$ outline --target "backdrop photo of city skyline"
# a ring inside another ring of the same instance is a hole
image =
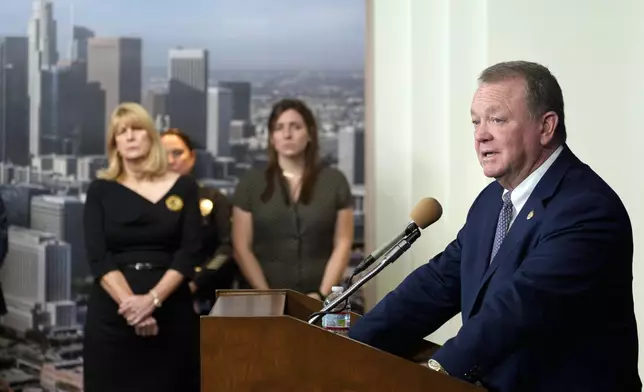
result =
[[[364,96],[365,0],[321,0],[313,1],[279,0],[195,0],[184,3],[165,0],[128,1],[122,0],[1,0],[0,5],[0,194],[8,212],[9,230],[8,254],[0,267],[0,282],[9,312],[0,319],[0,392],[7,384],[15,391],[82,391],[82,329],[86,307],[86,294],[92,280],[86,260],[82,221],[85,193],[97,170],[106,164],[105,147],[106,125],[112,110],[123,101],[141,102],[151,114],[159,131],[171,127],[181,128],[198,144],[195,174],[202,182],[214,185],[229,196],[240,178],[249,168],[264,166],[267,158],[267,119],[272,105],[284,96],[302,98],[314,111],[320,130],[320,150],[323,161],[340,169],[351,183],[355,204],[355,260],[362,258],[364,219]]]

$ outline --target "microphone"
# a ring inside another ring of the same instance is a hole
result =
[[[367,256],[353,271],[352,277],[362,272],[383,256],[383,254],[397,244],[403,238],[420,229],[424,229],[438,220],[442,215],[442,208],[439,202],[433,198],[422,198],[416,205],[410,214],[411,220],[402,232],[399,234],[387,244],[379,248]]]
[[[361,268],[366,269],[383,255],[382,260],[379,265],[357,281],[357,282],[349,287],[338,297],[319,311],[312,314],[309,319],[308,323],[313,324],[326,314],[342,311],[346,305],[342,307],[342,310],[334,310],[338,304],[348,300],[350,296],[387,266],[395,261],[405,252],[409,249],[412,243],[419,238],[421,234],[421,230],[436,222],[442,215],[442,208],[439,202],[432,198],[424,198],[419,201],[410,214],[412,220],[406,227],[404,232],[400,234],[392,241],[384,247],[379,249],[365,259],[356,269]],[[352,277],[359,273],[354,271]],[[349,278],[348,284],[350,284],[352,278]]]

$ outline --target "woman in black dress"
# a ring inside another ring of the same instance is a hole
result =
[[[188,281],[192,279],[195,267],[198,263],[201,244],[198,187],[194,180],[167,170],[166,155],[152,121],[146,111],[138,104],[126,103],[120,105],[112,115],[107,141],[109,167],[99,173],[99,179],[93,182],[88,189],[84,215],[85,239],[89,263],[95,282],[89,298],[84,345],[84,387],[86,392],[199,391],[199,320],[193,309]]]

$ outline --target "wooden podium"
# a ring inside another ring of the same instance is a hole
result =
[[[249,391],[266,392],[338,392],[413,391],[468,392],[481,392],[485,389],[433,371],[415,362],[398,357],[308,323],[309,316],[323,307],[322,302],[291,290],[226,290],[217,292],[218,299],[209,316],[202,316],[200,322],[201,392]],[[423,340],[429,350],[439,347]],[[356,321],[360,316],[352,313],[352,321]]]

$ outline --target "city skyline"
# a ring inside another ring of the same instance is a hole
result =
[[[136,4],[118,0],[107,3],[96,0],[54,0],[53,4],[58,33],[58,48],[61,58],[67,58],[69,53],[72,25],[83,26],[92,30],[100,37],[137,37],[143,39],[143,60],[146,67],[166,66],[168,50],[176,47],[208,49],[212,53],[210,65],[212,69],[269,70],[312,69],[319,70],[362,70],[364,63],[365,11],[364,0],[329,0],[314,2],[247,0],[240,1],[226,0],[194,0],[188,8],[179,3],[164,0],[155,2],[147,1]],[[21,0],[3,0],[0,10],[0,36],[27,36],[25,24],[30,19],[32,2]],[[74,17],[72,22],[72,4]]]
[[[97,0],[75,0],[76,14],[73,25],[68,11],[72,0],[2,0],[0,7],[0,195],[7,211],[8,249],[0,274],[8,314],[0,318],[0,390],[4,381],[15,389],[33,387],[45,391],[82,390],[83,362],[83,328],[87,314],[87,297],[95,282],[88,268],[82,219],[87,188],[96,177],[97,170],[106,166],[105,139],[110,113],[122,102],[142,103],[154,120],[157,131],[177,126],[190,135],[196,148],[196,160],[191,174],[204,186],[215,188],[226,197],[232,197],[240,178],[250,169],[265,167],[268,155],[268,118],[275,102],[290,96],[303,100],[315,115],[319,132],[319,154],[322,162],[343,172],[351,186],[354,208],[354,236],[350,263],[354,267],[364,254],[364,73],[361,65],[365,32],[360,28],[347,34],[347,27],[364,26],[364,14],[348,12],[342,5],[357,4],[357,0],[330,0],[296,5],[292,0],[279,0],[278,5],[262,0],[242,0],[239,5],[227,0],[218,0],[221,22],[213,22],[209,29],[200,29],[209,16],[201,13],[213,5],[201,0],[191,3],[190,32],[175,35],[176,26],[186,22],[168,16],[177,7],[166,0],[155,2],[165,12],[137,24],[136,19],[150,10],[149,4],[125,7],[123,0],[96,7]],[[239,43],[228,50],[246,52],[239,56],[229,55],[230,69],[222,68],[221,36]],[[163,25],[167,31],[157,35],[151,33]],[[211,39],[212,30],[219,30],[219,38]],[[344,67],[358,57],[357,66]],[[73,29],[75,39],[73,48],[69,40]],[[273,40],[278,50],[265,43]],[[265,51],[248,50],[254,45]],[[245,7],[257,5],[251,12]],[[326,62],[317,61],[320,54]]]

